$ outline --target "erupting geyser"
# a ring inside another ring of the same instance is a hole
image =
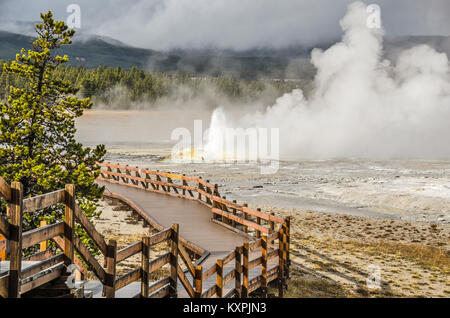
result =
[[[237,120],[229,120],[223,110],[219,109],[214,112],[204,150],[206,158],[220,158],[231,152],[221,140],[225,127],[260,127],[280,129],[280,157],[328,158],[334,157],[387,158],[397,157],[406,158],[450,158],[450,69],[448,57],[428,46],[422,45],[403,51],[395,62],[383,59],[383,29],[368,28],[366,5],[360,2],[349,5],[347,14],[341,21],[341,26],[344,33],[342,41],[324,51],[317,49],[313,50],[311,61],[317,69],[315,80],[315,91],[307,100],[301,90],[296,90],[279,98],[274,105],[269,107],[263,112],[248,114]]]

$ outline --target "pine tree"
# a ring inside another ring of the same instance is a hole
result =
[[[92,104],[89,99],[78,99],[75,95],[78,90],[66,81],[55,75],[56,68],[68,61],[68,57],[54,54],[58,48],[70,44],[75,31],[68,28],[63,21],[54,20],[51,11],[41,15],[42,22],[35,26],[38,37],[29,51],[22,49],[14,61],[4,64],[3,71],[7,74],[23,79],[25,84],[20,87],[11,86],[7,101],[0,104],[1,111],[0,120],[0,175],[9,182],[19,181],[23,184],[25,197],[37,195],[64,188],[64,184],[75,184],[77,201],[84,213],[90,218],[98,216],[97,202],[104,190],[93,182],[99,176],[99,167],[95,164],[102,161],[106,151],[104,145],[99,145],[95,149],[85,148],[75,140],[75,118],[80,117],[84,110],[91,108]],[[35,228],[41,219],[53,222],[57,219],[61,219],[62,209],[45,209],[32,214],[25,214],[26,228]],[[87,238],[79,227],[76,231],[86,243]]]

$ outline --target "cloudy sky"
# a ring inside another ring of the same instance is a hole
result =
[[[339,20],[345,15],[347,5],[354,0],[134,0],[15,0],[0,0],[0,28],[13,30],[12,21],[37,21],[39,13],[51,9],[57,18],[66,20],[69,15],[66,11],[68,4],[78,4],[81,9],[81,31],[112,37],[131,45],[160,50],[175,48],[198,48],[206,46],[213,46],[225,48],[246,49],[261,46],[271,46],[278,47],[296,44],[314,45],[322,41],[333,40],[340,36]],[[363,1],[367,4],[376,3],[381,7],[383,23],[388,35],[450,35],[450,0],[376,0],[378,1]]]

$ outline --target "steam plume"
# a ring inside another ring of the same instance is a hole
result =
[[[260,127],[280,129],[280,157],[324,158],[339,157],[380,158],[424,158],[433,159],[450,157],[450,67],[448,57],[425,45],[417,46],[402,52],[395,62],[382,59],[384,30],[367,27],[367,16],[366,5],[359,1],[349,5],[347,13],[341,21],[341,27],[344,32],[343,40],[324,51],[316,49],[312,52],[311,61],[318,70],[315,79],[315,91],[307,100],[301,90],[296,90],[279,98],[273,106],[269,106],[264,112],[255,112],[231,121],[229,116],[213,114],[215,124],[221,127]],[[213,145],[220,142],[210,135],[205,149],[214,149]],[[222,113],[222,109],[215,111]]]

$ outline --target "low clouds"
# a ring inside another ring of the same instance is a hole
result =
[[[28,21],[37,20],[40,12],[51,9],[59,19],[67,18],[66,8],[69,3],[78,3],[82,8],[82,31],[112,37],[131,45],[159,50],[178,48],[198,48],[209,46],[241,50],[264,46],[282,47],[296,44],[313,45],[320,42],[336,39],[342,34],[337,23],[345,12],[348,4],[353,0],[161,0],[140,0],[136,1],[118,0],[107,1],[103,0],[94,1],[82,0],[37,0],[32,2],[25,0],[2,0],[0,4],[0,18],[2,22],[15,20]],[[446,0],[378,0],[365,3],[377,2],[381,7],[383,19],[388,35],[450,35],[450,22],[447,18],[450,14],[450,2]]]

